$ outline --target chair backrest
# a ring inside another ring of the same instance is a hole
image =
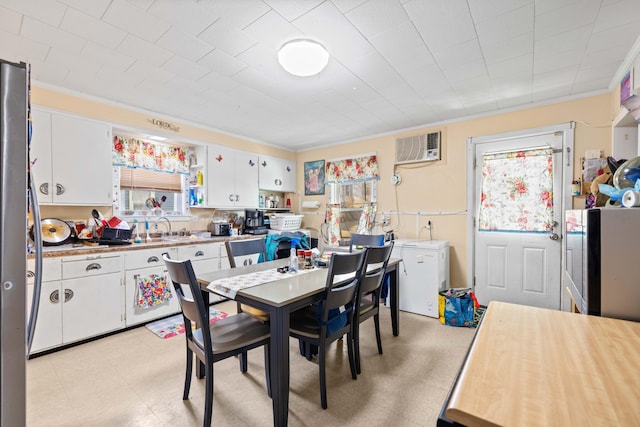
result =
[[[241,240],[227,240],[225,243],[228,258],[231,268],[235,268],[238,266],[247,265],[267,261],[265,238]]]
[[[329,311],[344,307],[351,311],[355,302],[357,286],[362,276],[364,269],[364,262],[367,250],[351,253],[337,253],[332,255],[330,260],[325,288],[325,297],[322,305],[321,324],[326,324],[329,319]],[[353,313],[350,312],[348,317],[350,323]]]
[[[208,327],[207,316],[207,310],[190,260],[179,261],[170,259],[168,255],[164,254],[163,259],[167,268],[170,279],[172,283],[182,311],[185,327],[185,331],[186,339],[194,344],[204,352],[212,348],[211,338],[209,333],[202,333],[204,349],[193,338],[192,328],[188,326],[194,321],[199,329]],[[183,285],[191,290],[191,298],[185,295]]]
[[[394,244],[393,240],[383,246],[373,247],[368,247],[365,262],[365,270],[360,285],[359,292],[359,296],[365,295],[379,289],[385,276],[387,265],[389,261]]]
[[[384,235],[380,234],[372,235],[366,234],[362,234],[352,233],[350,241],[349,252],[352,252],[354,246],[365,246],[369,247],[378,246],[382,246],[384,243]]]

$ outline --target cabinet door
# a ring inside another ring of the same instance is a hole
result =
[[[235,190],[235,150],[226,147],[216,146],[210,146],[207,150],[207,173],[205,177],[207,181],[207,194],[206,201],[210,207],[231,207],[235,206],[236,191]]]
[[[245,152],[237,150],[235,158],[235,189],[236,199],[235,206],[247,208],[257,208],[259,195],[258,182],[259,169],[258,168],[258,156],[254,153]]]
[[[32,117],[32,133],[30,149],[30,154],[32,165],[31,170],[37,191],[38,202],[41,204],[51,204],[53,199],[52,196],[55,192],[55,188],[52,187],[52,165],[51,161],[52,157],[51,148],[51,113],[36,109],[32,109],[31,113]]]
[[[110,206],[112,202],[111,193],[112,180],[111,149],[110,127],[106,124],[61,114],[53,113],[51,126],[52,132],[52,186],[54,187],[53,202],[57,204],[64,204],[100,206]]]
[[[282,183],[280,192],[287,192],[296,193],[296,161],[282,159],[280,163],[281,173],[282,177],[281,179]]]
[[[40,303],[36,321],[36,327],[31,349],[32,354],[40,351],[58,346],[62,344],[62,311],[61,290],[61,281],[44,282],[42,283]],[[27,302],[28,308],[27,313],[29,313],[34,287],[31,283],[27,289]]]
[[[259,189],[273,191],[280,191],[281,187],[278,183],[282,181],[280,174],[281,167],[279,159],[275,159],[270,157],[260,156],[259,159]]]
[[[433,251],[408,247],[404,247],[401,251],[404,267],[400,271],[400,284],[401,290],[399,298],[399,309],[410,312],[438,318],[438,297],[439,285],[438,281],[439,267],[439,256],[438,251]]]
[[[90,277],[63,280],[63,291],[61,297],[63,301],[63,343],[69,343],[119,329],[125,327],[123,312],[122,274],[119,272]]]
[[[154,320],[163,317],[177,313],[181,310],[175,293],[169,302],[154,307],[144,308],[139,308],[136,304],[139,277],[150,276],[151,274],[160,275],[167,272],[164,264],[154,267],[125,271],[125,322],[127,327],[137,324]],[[173,287],[170,283],[171,292],[174,293]]]

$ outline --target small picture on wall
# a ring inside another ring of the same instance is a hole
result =
[[[323,160],[304,162],[304,173],[305,195],[324,195],[325,191],[325,187],[324,183],[325,177],[325,161]]]

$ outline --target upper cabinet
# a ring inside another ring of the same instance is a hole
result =
[[[112,204],[111,149],[111,127],[103,123],[72,116],[32,109],[33,127],[31,146],[31,156],[33,177],[38,193],[38,199],[40,204],[107,206]]]
[[[259,188],[262,190],[267,190],[281,192],[296,192],[296,166],[295,161],[265,156],[260,155],[259,158]]]
[[[258,154],[236,150],[227,147],[211,145],[207,147],[207,160],[206,189],[206,199],[208,206],[219,208],[257,208],[259,195],[258,184]]]

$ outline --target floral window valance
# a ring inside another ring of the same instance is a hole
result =
[[[129,167],[130,168],[141,168],[158,171],[185,174],[189,174],[189,150],[183,147],[154,143],[127,137],[113,136],[112,161],[113,165]]]
[[[353,181],[374,180],[379,179],[378,165],[376,155],[332,161],[326,161],[325,183],[336,183]]]
[[[553,149],[544,147],[522,151],[488,154],[483,155],[482,175],[481,202],[479,214],[479,230],[484,231],[537,232],[547,232],[551,231],[553,220]]]

